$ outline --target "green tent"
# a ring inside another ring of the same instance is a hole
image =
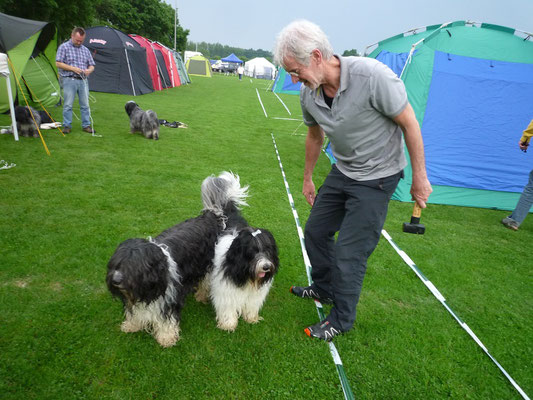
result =
[[[428,176],[434,190],[429,199],[430,203],[513,210],[527,179],[532,164],[518,148],[518,140],[533,116],[533,35],[510,28],[491,24],[458,21],[452,23],[430,26],[395,36],[377,43],[368,56],[382,61],[398,74],[405,83],[410,103],[413,107],[423,134]],[[411,169],[408,165],[405,179],[401,181],[393,198],[403,201],[410,201]]]
[[[274,83],[272,89],[273,93],[281,93],[299,95],[300,93],[301,82],[295,82],[297,83],[292,82],[291,75],[287,73],[285,69],[280,66]]]
[[[208,60],[204,57],[200,55],[196,55],[187,59],[186,64],[186,68],[188,75],[197,76],[212,77],[211,70],[211,66]]]
[[[10,77],[11,86],[14,99],[18,99],[18,104],[25,105],[24,96],[29,104],[37,108],[41,108],[40,104],[46,107],[52,106],[60,100],[60,91],[55,62],[55,58],[57,47],[57,36],[55,26],[50,23],[19,18],[0,13],[0,52],[7,53],[9,59]],[[6,82],[3,78],[0,82],[0,112],[4,112],[9,109],[9,104],[6,86]]]

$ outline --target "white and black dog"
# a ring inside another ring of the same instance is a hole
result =
[[[173,346],[179,338],[179,328],[181,312],[188,294],[194,290],[212,268],[216,241],[226,226],[227,215],[238,211],[239,207],[246,204],[247,187],[241,187],[237,176],[228,173],[226,181],[220,182],[215,178],[207,177],[202,184],[202,197],[204,208],[199,216],[185,221],[166,230],[154,239],[129,239],[120,244],[109,261],[106,280],[108,288],[113,295],[121,299],[124,305],[125,319],[121,326],[123,332],[135,332],[143,329],[153,334],[160,345],[166,347]]]
[[[15,106],[15,118],[16,120],[18,133],[22,136],[27,137],[39,137],[39,132],[37,128],[41,123],[41,116],[40,112],[29,106]]]
[[[140,132],[147,138],[157,140],[159,139],[159,132],[160,124],[155,111],[151,110],[145,111],[141,108],[133,101],[128,101],[125,105],[125,109],[130,119],[130,133]]]
[[[213,262],[214,266],[202,283],[196,294],[196,300],[205,302],[210,299],[216,311],[217,326],[221,329],[229,331],[235,331],[240,316],[248,323],[257,323],[261,319],[259,312],[267,296],[272,285],[273,279],[279,268],[279,259],[275,239],[268,230],[250,227],[237,208],[226,211],[227,221],[227,228],[220,236],[217,242]],[[211,178],[222,182],[231,180],[231,174],[222,173],[218,178]]]

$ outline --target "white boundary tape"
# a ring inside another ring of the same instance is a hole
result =
[[[462,321],[448,305],[444,297],[432,283],[432,282],[427,279],[408,255],[396,245],[389,234],[384,230],[382,230],[382,234],[407,265],[411,268],[424,284],[454,318],[458,323],[470,336],[487,355],[496,365],[513,386],[525,400],[531,400],[528,396],[507,372],[489,352],[480,340],[465,322]]]
[[[268,116],[261,100],[261,98],[257,88],[256,87],[256,92],[261,106],[263,110],[265,117],[268,118]]]
[[[303,231],[300,225],[299,219],[286,177],[273,133],[271,133],[272,138],[276,154],[285,186],[287,194],[294,218],[300,242],[303,257],[309,284],[312,284],[311,271],[311,265],[305,246]],[[355,399],[346,376],[340,356],[335,346],[332,342],[328,342],[330,352],[335,363],[345,398],[350,400]],[[324,320],[325,316],[323,310],[322,305],[319,301],[315,300],[315,303],[320,320]]]
[[[277,94],[278,93],[273,92],[274,94],[282,104],[285,108],[289,115],[292,115],[290,111],[283,101],[282,100]]]

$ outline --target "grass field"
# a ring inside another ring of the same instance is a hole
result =
[[[124,105],[130,96],[93,93],[92,108],[95,128],[102,137],[90,137],[75,121],[72,133],[64,137],[56,131],[43,131],[51,156],[46,155],[40,140],[0,135],[0,158],[17,165],[0,173],[0,399],[341,399],[342,390],[327,344],[307,338],[302,329],[318,320],[314,304],[291,296],[287,288],[307,281],[296,229],[271,138],[273,132],[302,225],[310,212],[300,193],[303,172],[305,129],[298,121],[277,118],[302,118],[297,96],[281,95],[292,116],[266,87],[266,81],[216,76],[210,79],[197,77],[190,85],[135,98],[141,107],[155,109],[160,118],[188,123],[189,129],[161,128],[159,142],[130,134]],[[183,313],[181,339],[175,347],[164,349],[147,333],[124,334],[118,329],[122,319],[121,303],[112,299],[105,286],[106,264],[118,244],[127,238],[154,236],[181,220],[197,215],[201,208],[200,185],[204,177],[228,169],[240,175],[242,183],[250,185],[249,206],[242,211],[251,224],[271,230],[279,245],[281,267],[261,314],[264,320],[254,326],[242,322],[232,334],[217,329],[212,307],[189,299]],[[500,371],[430,293],[383,237],[369,264],[354,330],[334,340],[356,399],[516,399],[521,398]],[[516,233],[500,225],[504,211],[430,205],[421,217],[427,232],[423,236],[401,233],[402,223],[408,221],[413,205],[392,201],[385,229],[446,298],[448,302],[528,395],[533,395],[533,272],[531,256],[533,217],[529,217]],[[316,168],[315,183],[319,184],[329,171],[329,161],[323,155]],[[54,108],[51,113],[61,122],[61,108]],[[260,93],[268,119],[259,105],[256,89]],[[6,125],[10,119],[2,114],[0,125]]]

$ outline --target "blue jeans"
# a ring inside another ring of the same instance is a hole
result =
[[[77,79],[65,77],[61,77],[64,98],[63,113],[63,127],[72,127],[72,108],[76,94],[78,94],[81,116],[83,129],[91,125],[90,117],[89,98],[89,91],[87,79]]]
[[[533,169],[529,175],[529,181],[524,188],[522,193],[516,206],[513,212],[509,217],[521,224],[526,217],[530,210],[533,203]]]
[[[342,331],[348,331],[353,325],[356,315],[356,308],[362,288],[363,280],[366,272],[367,260],[377,245],[388,210],[388,204],[403,172],[388,177],[367,181],[357,181],[344,176],[334,164],[331,170],[319,191],[305,227],[305,244],[311,263],[313,284],[320,295],[332,298],[335,303],[327,319],[334,326]],[[336,231],[338,236],[335,242]]]

